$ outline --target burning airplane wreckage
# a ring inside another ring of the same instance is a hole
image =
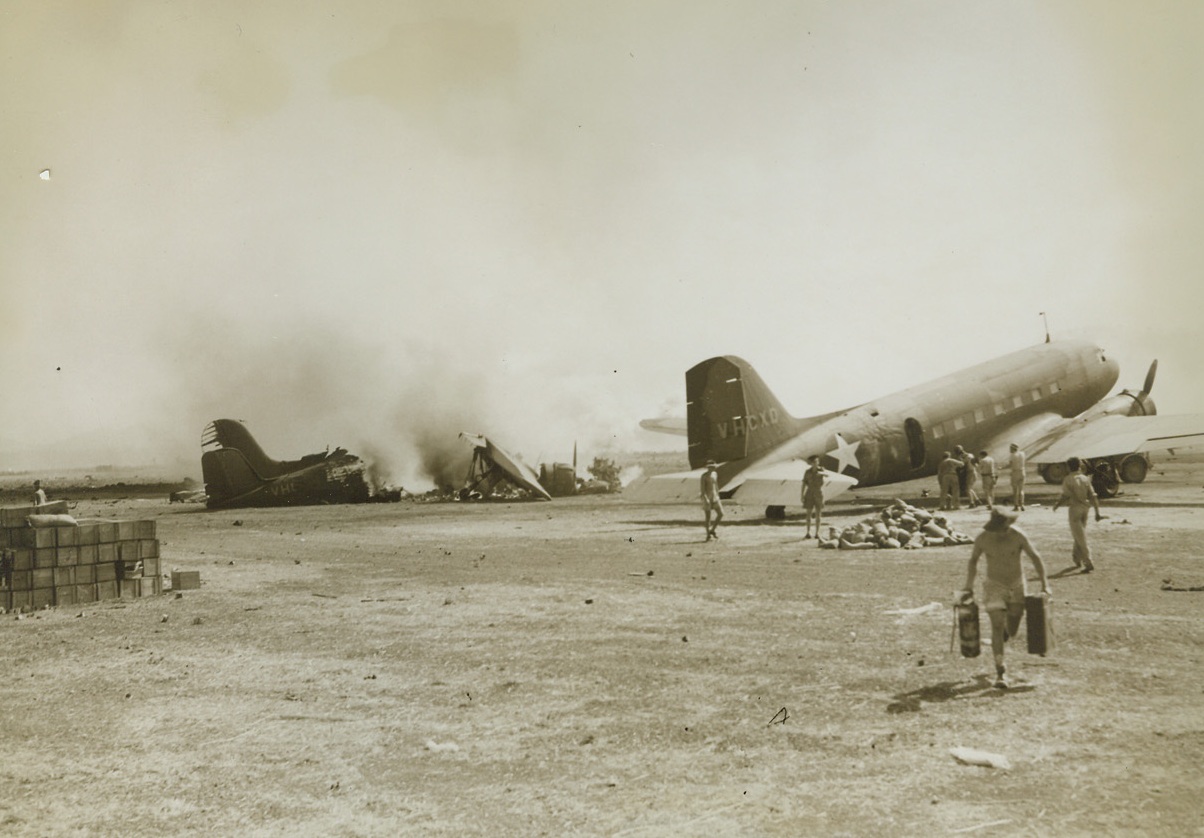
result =
[[[541,463],[539,475],[519,457],[513,455],[483,435],[462,432],[459,437],[472,447],[473,455],[465,486],[458,493],[459,500],[477,500],[492,496],[504,497],[525,496],[540,500],[551,500],[555,497],[615,492],[619,490],[618,471],[610,461],[597,458],[590,470],[594,479],[582,480],[577,478],[575,445],[573,464],[559,463]]]
[[[209,422],[202,435],[202,471],[208,508],[267,507],[398,501],[401,497],[401,489],[375,487],[370,482],[366,462],[342,448],[303,456],[299,460],[279,461],[268,457],[245,426],[237,420],[220,419]]]
[[[208,508],[272,507],[398,501],[404,496],[400,488],[375,486],[368,463],[342,448],[303,456],[297,460],[281,461],[270,458],[241,421],[220,418],[209,423],[203,431],[201,464],[204,483],[204,501]],[[525,497],[547,500],[560,496],[618,491],[617,471],[611,462],[599,459],[590,470],[595,479],[583,480],[576,477],[576,464],[555,463],[542,465],[538,475],[528,466],[484,436],[463,433],[459,436],[472,446],[472,459],[465,486],[458,490],[434,490],[427,499],[472,500],[493,496],[510,498]],[[199,500],[198,493],[190,492],[179,500]]]

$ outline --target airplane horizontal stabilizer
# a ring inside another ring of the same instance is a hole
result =
[[[801,507],[801,483],[807,464],[799,459],[775,464],[764,468],[749,471],[734,491],[733,498],[736,502],[751,506],[774,506]],[[857,484],[858,479],[828,470],[823,490],[824,497],[827,502],[841,495]]]
[[[1090,422],[1072,424],[1045,449],[1029,459],[1039,463],[1063,462],[1071,456],[1088,459],[1164,450],[1178,450],[1204,446],[1204,414],[1181,414],[1176,415],[1125,416],[1111,415]]]
[[[690,472],[663,474],[637,479],[623,489],[622,496],[624,500],[637,503],[658,504],[683,503],[700,503],[700,478],[706,469],[698,469]]]

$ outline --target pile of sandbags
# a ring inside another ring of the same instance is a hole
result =
[[[916,549],[924,547],[962,545],[974,543],[972,538],[953,529],[946,518],[909,504],[900,499],[896,499],[878,515],[867,518],[838,532],[835,528],[829,528],[829,536],[818,541],[820,547],[830,549]]]

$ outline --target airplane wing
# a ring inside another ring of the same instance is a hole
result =
[[[801,480],[807,466],[803,460],[791,460],[740,474],[721,489],[721,498],[752,506],[801,506]],[[700,498],[700,480],[705,468],[692,471],[651,476],[635,482],[623,489],[623,499],[637,503],[698,503]],[[855,478],[829,471],[823,491],[826,501],[836,497],[858,483]]]
[[[683,417],[661,417],[663,418],[645,419],[640,421],[640,426],[645,429],[650,431],[675,435],[688,436],[687,425],[687,420]]]
[[[1177,450],[1204,445],[1204,414],[1182,414],[1177,415],[1125,416],[1116,415],[1103,417],[1089,422],[1071,422],[1063,429],[1054,430],[1041,441],[1042,449],[1029,454],[1029,461],[1039,463],[1062,462],[1071,456],[1090,459],[1094,458],[1162,450]]]

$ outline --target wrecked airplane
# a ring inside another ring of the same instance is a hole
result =
[[[550,500],[552,497],[531,468],[482,435],[461,432],[460,437],[473,447],[473,456],[465,486],[460,492],[460,499],[466,500],[489,496],[501,485],[506,484],[525,491],[537,499]]]
[[[374,492],[365,475],[366,463],[343,448],[307,455],[298,460],[280,461],[268,457],[245,426],[237,420],[219,419],[208,423],[202,435],[202,469],[208,508],[297,506],[398,500],[400,496],[399,490]]]

